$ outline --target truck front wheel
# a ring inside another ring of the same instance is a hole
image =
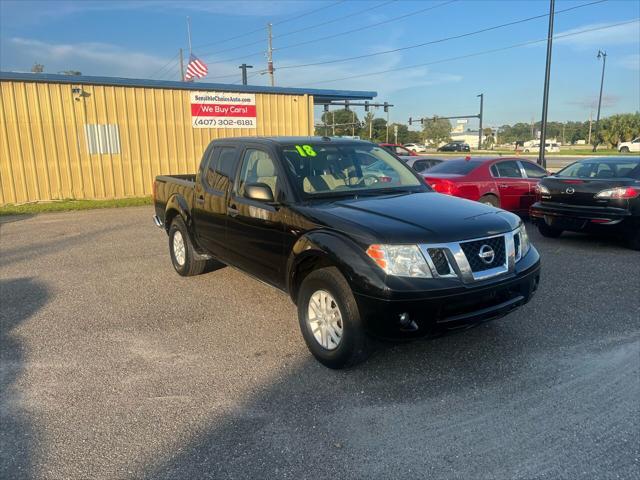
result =
[[[182,218],[177,215],[172,222],[169,231],[169,244],[170,254],[173,266],[177,273],[183,276],[191,276],[198,275],[204,272],[207,266],[207,259],[200,260],[195,258],[195,252],[186,226]]]
[[[316,359],[329,368],[338,369],[352,366],[366,359],[369,353],[369,340],[361,322],[358,307],[350,287],[343,275],[333,266],[312,271],[303,281],[298,294],[297,304],[300,327],[307,346]]]

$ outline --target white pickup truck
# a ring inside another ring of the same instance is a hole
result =
[[[621,153],[640,152],[640,137],[638,137],[633,140],[629,142],[623,142],[618,145],[618,151]]]

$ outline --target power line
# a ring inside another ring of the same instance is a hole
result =
[[[308,15],[315,13],[324,9],[332,7],[345,2],[347,0],[339,0],[333,3],[308,11],[307,11],[293,17],[289,18],[276,22],[272,22],[273,25],[277,25],[301,18]],[[193,48],[198,49],[202,47],[206,47],[211,45],[215,45],[223,43],[240,38],[244,38],[248,35],[255,33],[264,31],[264,27],[260,27],[260,28],[246,32],[243,32],[242,34],[213,42],[197,45]]]
[[[313,29],[323,26],[350,18],[354,16],[362,15],[364,12],[368,12],[396,2],[400,0],[390,0],[369,8],[362,10],[357,11],[350,14],[339,17],[320,23],[284,33],[276,36],[274,36],[274,40],[280,38],[301,32],[306,32]]]
[[[458,0],[448,0],[442,3],[407,13],[400,16],[388,19],[375,23],[338,33],[294,44],[287,45],[283,47],[276,48],[273,50],[278,51],[283,50],[313,43],[330,39],[374,27],[400,20],[410,16],[415,15],[447,5],[455,2]]]
[[[549,13],[543,14],[488,27],[478,30],[461,34],[421,43],[373,53],[338,59],[304,64],[279,66],[279,70],[298,68],[344,62],[371,57],[408,50],[430,45],[467,37],[506,27],[524,23],[530,21],[548,17]],[[580,8],[606,2],[607,0],[597,0],[592,2],[571,7],[562,10],[556,11],[556,14],[567,12]]]
[[[177,60],[177,58],[179,54],[175,54],[177,55],[172,56],[170,60],[163,66],[148,77],[150,79],[152,79],[163,71],[172,63]]]
[[[400,67],[348,76],[334,79],[308,83],[305,83],[304,86],[329,83],[356,78],[367,77],[377,75],[408,69],[427,66],[480,56],[499,52],[531,45],[538,43],[547,42],[546,36],[544,39],[532,40],[507,46],[443,59],[424,63],[408,65]],[[552,38],[555,40],[587,33],[616,27],[632,23],[640,22],[640,17],[636,19],[595,28],[587,29],[560,35],[556,35]],[[289,87],[303,86],[301,85],[290,85]]]
[[[294,30],[272,37],[275,39],[280,38],[301,32],[306,32],[313,29],[350,18],[350,17],[362,15],[363,13],[371,11],[395,2],[400,0],[390,0],[374,6],[370,8],[359,10],[350,14],[339,17],[326,21],[299,29]],[[211,56],[230,51],[232,51],[251,46],[264,43],[264,39],[251,42],[221,50],[205,52],[201,52],[201,57]]]
[[[448,0],[437,5],[424,8],[396,17],[372,24],[363,26],[358,28],[318,38],[295,44],[285,45],[284,47],[274,48],[274,51],[278,51],[318,42],[321,41],[356,32],[384,24],[390,23],[414,15],[430,10],[456,2],[457,0]],[[264,50],[222,60],[218,60],[213,63],[223,63],[249,58],[260,55],[264,55]],[[253,43],[251,44],[262,43],[262,41]]]

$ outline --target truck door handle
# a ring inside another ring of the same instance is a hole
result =
[[[507,188],[510,186],[507,184],[499,184],[499,188]]]
[[[227,208],[227,212],[230,216],[235,217],[239,214],[239,210],[233,206],[228,206]]]
[[[199,195],[196,199],[197,202],[200,203],[204,203],[204,197],[203,195]]]

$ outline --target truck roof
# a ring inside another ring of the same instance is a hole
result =
[[[236,143],[242,143],[249,142],[254,143],[289,144],[320,143],[332,144],[361,143],[372,143],[368,141],[348,138],[315,136],[271,136],[267,137],[257,136],[255,137],[233,137],[217,139],[213,142],[223,142],[227,143],[231,142]]]

